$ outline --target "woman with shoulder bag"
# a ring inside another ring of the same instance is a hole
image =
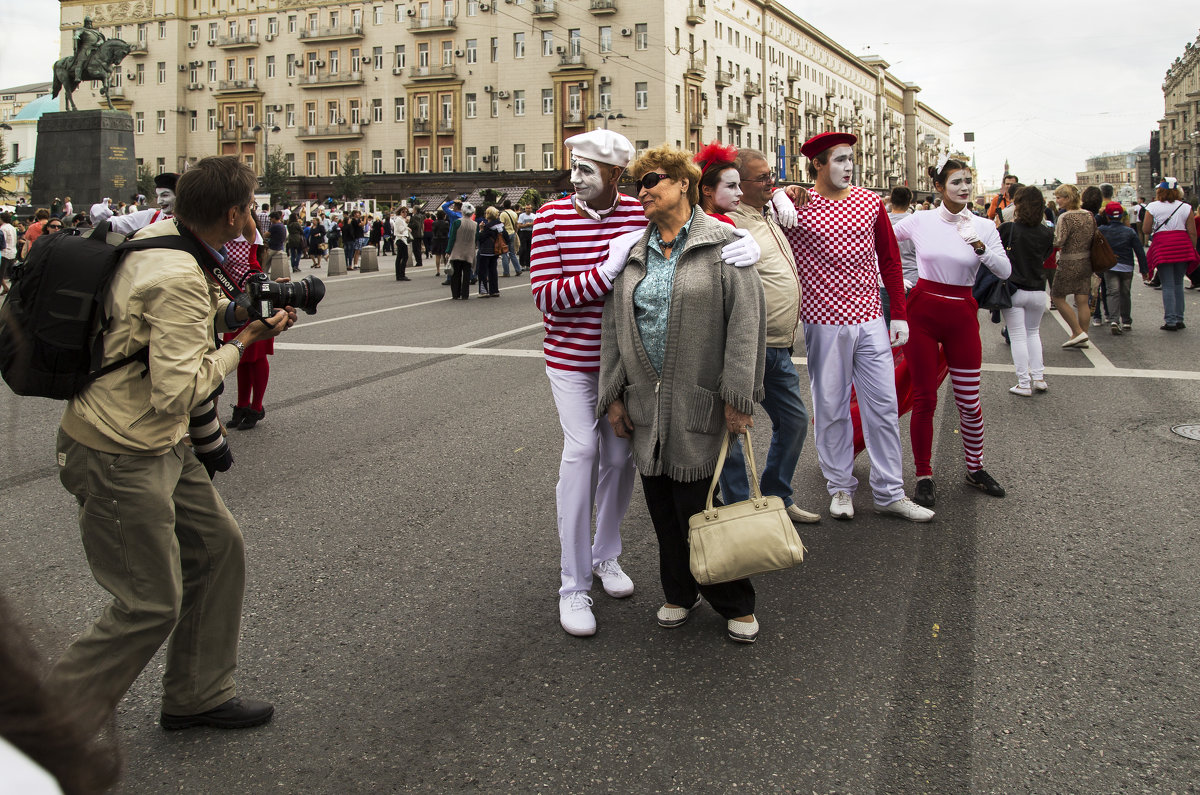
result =
[[[1196,250],[1197,235],[1195,219],[1192,214],[1190,205],[1182,201],[1182,195],[1174,178],[1167,178],[1156,188],[1156,200],[1147,205],[1142,229],[1150,238],[1150,246],[1147,256],[1150,268],[1161,282],[1164,310],[1164,323],[1161,330],[1176,331],[1184,329],[1184,306],[1183,277],[1190,268],[1195,266],[1198,258]]]
[[[1045,202],[1040,189],[1029,185],[1019,190],[1015,197],[1014,221],[1003,223],[999,228],[999,234],[1013,268],[1009,280],[1012,306],[1001,311],[1010,336],[1011,353],[1017,377],[1017,385],[1008,390],[1013,394],[1028,397],[1036,390],[1042,392],[1048,389],[1044,376],[1043,350],[1040,334],[1040,322],[1046,310],[1046,272],[1044,264],[1053,249],[1053,230],[1042,221]]]
[[[737,268],[721,261],[721,247],[737,239],[733,228],[706,215],[698,206],[700,174],[689,153],[665,145],[648,151],[629,168],[650,225],[634,245],[603,312],[597,417],[607,417],[617,437],[629,438],[659,545],[661,579],[667,602],[656,613],[661,627],[681,626],[703,596],[727,621],[726,632],[734,642],[753,643],[760,629],[754,613],[756,591],[748,578],[700,587],[689,566],[689,517],[704,510],[723,437],[750,428],[755,404],[764,398],[765,311],[762,287],[755,267]]]
[[[499,297],[498,276],[498,249],[503,248],[506,252],[509,236],[499,218],[499,211],[493,206],[486,209],[484,222],[479,225],[476,240],[478,251],[478,268],[480,276],[480,297]],[[498,246],[498,241],[504,245]]]
[[[1091,244],[1097,228],[1093,212],[1082,209],[1082,196],[1075,185],[1061,185],[1054,192],[1055,200],[1061,212],[1055,224],[1054,245],[1058,250],[1055,275],[1051,287],[1051,300],[1070,330],[1071,337],[1063,343],[1062,348],[1087,348],[1089,339],[1086,328],[1091,313],[1090,302],[1092,276],[1091,259]],[[1066,302],[1067,297],[1074,295],[1075,308]]]

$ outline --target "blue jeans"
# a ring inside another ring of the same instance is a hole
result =
[[[1160,263],[1157,269],[1157,275],[1161,282],[1164,311],[1164,322],[1168,324],[1183,322],[1184,318],[1184,304],[1183,279],[1188,267],[1187,263]]]
[[[780,497],[788,507],[793,504],[791,483],[808,429],[809,417],[801,398],[799,378],[788,349],[767,347],[766,351],[764,380],[765,396],[761,404],[772,422],[772,436],[766,463],[761,474],[760,485],[762,494]],[[727,504],[749,499],[749,487],[742,447],[740,442],[731,444],[725,465],[719,480],[722,501]]]
[[[515,275],[520,275],[522,271],[519,260],[518,255],[510,248],[508,252],[500,257],[503,267],[503,272],[504,276],[509,276],[510,261]]]

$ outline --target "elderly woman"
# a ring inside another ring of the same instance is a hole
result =
[[[667,601],[656,614],[661,627],[682,625],[703,596],[726,620],[731,640],[752,644],[758,635],[754,588],[748,579],[700,587],[689,569],[688,518],[703,509],[724,435],[751,427],[754,405],[764,397],[765,313],[761,283],[755,268],[737,268],[721,261],[721,248],[736,238],[732,228],[706,215],[698,206],[700,173],[687,152],[664,146],[647,151],[629,170],[637,181],[639,199],[650,224],[630,253],[603,312],[598,417],[607,417],[617,436],[630,439],[660,550],[660,576]]]

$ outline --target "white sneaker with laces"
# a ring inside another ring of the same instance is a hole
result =
[[[931,521],[936,512],[916,504],[906,496],[894,502],[886,505],[875,504],[875,509],[877,513],[897,516],[915,522],[922,523]]]
[[[843,491],[838,491],[832,497],[830,505],[830,514],[832,518],[846,520],[854,518],[854,509],[851,495],[847,492]]]
[[[611,597],[622,598],[630,596],[634,591],[634,585],[631,579],[624,573],[617,560],[614,558],[603,561],[593,568],[593,575],[600,578],[605,592]]]
[[[594,635],[596,631],[596,621],[591,609],[593,601],[585,592],[577,591],[560,597],[560,623],[564,630],[571,635],[583,637]]]

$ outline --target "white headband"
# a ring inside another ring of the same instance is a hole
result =
[[[948,152],[944,152],[939,158],[936,165],[936,172],[940,174],[945,165],[949,161],[950,157]]]

